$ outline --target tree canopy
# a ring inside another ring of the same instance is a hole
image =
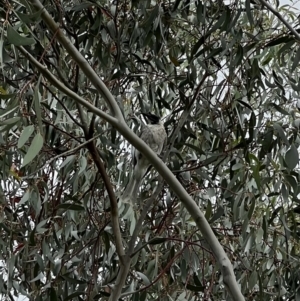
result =
[[[146,175],[137,204],[130,206],[117,202],[131,174],[131,144],[111,115],[115,107],[110,107],[94,81],[82,70],[94,70],[113,96],[128,126],[137,134],[142,121],[139,112],[152,112],[162,116],[168,136],[163,160],[203,213],[232,264],[235,278],[246,300],[300,300],[299,282],[300,278],[299,242],[300,184],[299,161],[300,93],[299,70],[300,52],[299,19],[294,8],[277,2],[254,1],[146,0],[67,0],[43,0],[44,9],[37,9],[37,0],[1,1],[0,76],[0,224],[1,294],[12,301],[17,297],[32,300],[110,300],[126,261],[129,269],[123,272],[124,284],[120,286],[120,300],[240,300],[229,295],[223,280],[226,275],[196,221],[164,179],[153,169]],[[56,29],[45,19],[46,10],[61,30]],[[75,60],[67,45],[74,48],[83,56]],[[120,255],[120,248],[125,250],[124,257]]]

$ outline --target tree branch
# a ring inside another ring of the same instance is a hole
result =
[[[284,19],[282,15],[267,2],[264,0],[259,0],[263,5],[267,7],[267,9],[273,13],[290,31],[295,37],[299,42],[300,40],[300,36],[296,30]]]
[[[69,150],[49,159],[42,167],[35,171],[33,173],[26,176],[23,176],[22,179],[25,179],[36,178],[37,174],[43,169],[45,168],[45,165],[48,165],[57,160],[63,156],[67,156],[71,155],[77,151],[82,148],[89,143],[98,138],[102,134],[97,134],[99,135],[95,136],[88,140]]]
[[[173,132],[171,136],[169,144],[168,149],[165,153],[163,157],[163,161],[166,161],[167,157],[168,157],[178,135],[186,120],[190,114],[193,108],[193,104],[194,104],[200,92],[200,90],[204,82],[208,76],[209,75],[207,71],[204,74],[197,87],[194,95],[192,99],[187,106],[185,110],[180,117],[180,119],[176,128]]]
[[[94,140],[87,144],[87,147],[100,174],[102,178],[109,197],[111,208],[111,212],[112,226],[115,239],[116,250],[122,264],[125,265],[125,261],[124,257],[125,253],[122,242],[122,236],[120,231],[119,218],[118,206],[117,201],[112,184],[108,175],[105,169],[105,167],[101,159],[98,151],[95,144]],[[94,117],[91,122],[90,129],[84,129],[86,140],[92,139],[94,132]]]
[[[51,31],[55,34],[57,39],[64,47],[78,65],[83,72],[92,83],[105,100],[113,116],[115,116],[120,122],[124,122],[123,116],[119,107],[117,103],[112,95],[106,86],[86,60],[81,54],[78,50],[73,44],[65,35],[58,24],[56,23],[42,4],[39,0],[29,0],[28,2],[33,6],[36,11],[42,11],[41,16],[43,20]]]
[[[81,104],[92,112],[94,113],[108,122],[112,125],[115,126],[120,123],[118,119],[117,119],[97,108],[93,105],[68,88],[60,81],[42,64],[37,61],[24,47],[20,46],[18,46],[18,48],[39,71],[44,77],[48,79],[50,83],[51,83],[58,89],[77,102]]]
[[[137,149],[143,154],[160,174],[185,206],[201,231],[208,244],[209,244],[216,259],[220,265],[224,283],[233,300],[243,301],[244,298],[236,281],[231,263],[222,247],[213,232],[204,215],[194,201],[172,173],[159,157],[151,149],[147,144],[135,135],[125,122],[117,103],[112,95],[102,81],[98,78],[93,69],[62,32],[43,6],[38,0],[27,0],[38,10],[42,10],[41,18],[53,32],[57,32],[56,36],[58,40],[66,49],[70,55],[77,63],[86,76],[90,79],[100,93],[104,98],[110,109],[116,118],[113,117],[96,108],[92,105],[84,100],[73,92],[73,99],[81,103],[97,115],[109,122]],[[126,266],[121,265],[121,269],[127,275],[130,264]],[[61,83],[55,86],[62,88],[62,91],[71,92]],[[43,74],[49,75],[42,65]],[[118,298],[113,299],[117,301],[120,295],[114,294]],[[53,76],[51,73],[51,79],[54,83]],[[119,272],[118,279],[120,274]]]

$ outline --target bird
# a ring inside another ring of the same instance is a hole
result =
[[[120,199],[124,203],[129,203],[131,204],[136,201],[139,189],[141,185],[143,178],[147,172],[151,164],[143,154],[132,146],[132,154],[133,170],[131,174],[131,177]],[[160,117],[151,113],[142,113],[148,123],[147,125],[143,124],[139,137],[158,155],[160,155],[163,149],[167,139],[167,134],[163,123]]]

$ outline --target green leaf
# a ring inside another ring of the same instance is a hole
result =
[[[41,272],[40,272],[37,277],[36,277],[29,281],[31,283],[36,281],[39,280],[43,279],[45,277],[43,273]]]
[[[296,43],[296,40],[292,40],[288,42],[280,48],[277,54],[278,56],[283,53],[286,52],[290,52],[290,50],[294,48],[291,47]]]
[[[207,37],[203,35],[196,43],[193,47],[191,53],[191,58],[193,58],[195,54],[196,54],[198,50],[201,46],[202,45],[203,45],[205,41],[205,37]]]
[[[107,24],[107,28],[110,35],[112,39],[115,39],[116,37],[116,26],[113,20],[110,20]]]
[[[26,166],[28,164],[35,158],[42,148],[43,146],[43,138],[40,133],[37,133],[32,142],[23,160],[22,167]]]
[[[210,200],[208,200],[208,201],[205,214],[205,217],[208,221],[210,217],[211,217],[212,211],[212,204]]]
[[[43,258],[37,253],[34,255],[36,256],[36,260],[39,266],[41,271],[43,272],[45,269]]]
[[[66,203],[58,205],[58,208],[63,209],[70,210],[79,211],[83,211],[86,209],[82,206],[78,205],[75,204]]]
[[[207,56],[206,59],[208,59],[212,57],[214,57],[219,54],[223,50],[222,47],[218,47],[220,48],[213,49]]]
[[[291,169],[291,170],[295,168],[299,162],[299,154],[297,149],[293,143],[290,148],[286,153],[285,157],[285,161],[289,169]]]
[[[85,172],[85,170],[87,166],[87,162],[86,157],[82,156],[81,158],[80,156],[79,162],[79,166],[80,168],[78,174],[81,174],[84,170]]]
[[[40,75],[36,85],[34,89],[34,101],[35,111],[38,122],[39,130],[42,135],[43,133],[42,121],[41,112],[40,104],[41,100],[41,96],[39,90],[40,83],[42,76],[43,75]]]
[[[239,19],[240,16],[242,12],[242,8],[241,8],[234,12],[235,14],[234,18],[232,15],[231,17],[231,21],[227,27],[226,31],[229,32],[232,27],[236,24]]]
[[[255,180],[256,183],[258,188],[260,189],[261,185],[261,180],[260,176],[259,171],[260,164],[259,163],[256,165],[251,166],[252,171],[253,171],[252,175]]]
[[[287,36],[283,37],[277,38],[268,43],[267,43],[265,47],[268,47],[275,46],[282,43],[286,43],[294,39],[294,38],[290,36]]]
[[[224,212],[225,212],[223,207],[219,206],[217,209],[216,213],[215,213],[209,221],[210,224],[214,222],[219,219],[219,218],[223,216]]]
[[[34,13],[30,14],[25,14],[18,12],[16,12],[17,15],[23,23],[27,24],[28,23],[39,21],[41,19],[40,17],[43,10],[43,9],[40,10]]]
[[[205,286],[197,286],[189,284],[186,284],[186,289],[196,292],[201,292],[201,291],[203,292],[205,288]]]
[[[10,43],[17,46],[25,46],[35,44],[35,40],[33,38],[29,38],[22,36],[17,32],[9,25],[8,24],[7,33],[7,38],[9,42]]]
[[[159,70],[163,72],[164,74],[166,70],[164,65],[160,59],[155,59],[155,63],[158,69]]]
[[[34,126],[30,125],[32,126],[29,126],[25,127],[20,136],[18,142],[18,148],[20,148],[26,143],[33,132],[34,130]]]
[[[159,7],[157,4],[152,10],[148,17],[146,18],[145,19],[141,24],[140,22],[140,26],[149,30],[150,29],[151,29],[155,20],[158,15],[159,11]]]
[[[293,63],[291,70],[292,73],[296,68],[297,67],[299,66],[300,56],[300,48],[298,45],[298,49],[294,58]]]
[[[248,138],[249,142],[248,143],[252,142],[254,138],[254,131],[255,133],[254,129],[256,128],[256,116],[254,112],[252,112],[251,115],[249,125],[249,140]]]
[[[289,175],[284,175],[284,177],[290,186],[292,187],[294,194],[298,192],[298,180],[297,182],[296,177]]]
[[[260,228],[256,231],[256,235],[255,240],[256,244],[260,244],[262,243],[262,239],[264,234],[264,232],[262,228]]]
[[[79,4],[74,5],[70,10],[73,11],[81,11],[90,7],[94,5],[94,3],[87,1],[84,2]]]
[[[277,123],[276,122],[273,126],[276,131],[277,131],[279,136],[286,145],[289,145],[289,143],[288,139],[287,139],[284,131],[282,127]]]
[[[238,45],[237,54],[236,52],[235,58],[232,65],[234,65],[231,67],[234,67],[239,66],[242,61],[243,57],[243,47],[240,45]]]
[[[148,240],[148,244],[153,245],[160,244],[166,241],[167,241],[167,239],[162,237],[156,237],[154,238],[149,241]]]
[[[254,211],[255,205],[256,201],[255,203],[255,199],[254,197],[251,201],[250,207],[248,213],[248,219],[251,220],[252,215]]]
[[[208,36],[209,35],[214,32],[221,27],[225,20],[226,19],[227,11],[225,8],[221,16],[221,17],[218,18],[217,22],[213,25],[211,29],[209,29],[206,35]]]
[[[279,112],[282,114],[288,116],[286,115],[290,115],[290,113],[289,113],[280,106],[276,104],[272,103],[273,104],[269,104],[271,105]]]
[[[31,194],[29,189],[28,188],[18,204],[18,206],[19,206],[25,203],[29,200],[30,194]]]
[[[142,279],[143,283],[147,286],[151,284],[151,283],[148,277],[144,274],[140,272],[136,271],[137,275]]]
[[[275,88],[278,86],[274,84],[273,84],[266,79],[265,80],[265,84],[270,88]]]
[[[289,195],[290,195],[288,190],[285,184],[283,182],[281,189],[281,194],[283,198],[283,199],[287,204],[289,201]]]
[[[256,285],[258,280],[257,273],[258,272],[254,271],[251,273],[251,275],[249,279],[249,290],[253,290],[251,289]]]
[[[253,26],[254,24],[254,22],[251,10],[250,1],[252,0],[246,0],[246,4],[245,2],[246,8],[246,12],[250,25]]]
[[[50,300],[53,301],[57,301],[58,299],[56,291],[52,286],[50,289]]]
[[[197,18],[200,23],[205,23],[205,17],[204,12],[205,14],[205,8],[202,3],[201,1],[196,1],[198,2],[195,2],[197,7],[196,10]]]
[[[1,121],[1,125],[12,125],[18,123],[20,121],[21,117],[12,117],[14,118],[10,118],[3,121]]]
[[[69,282],[69,283],[78,285],[79,283],[79,285],[82,284],[86,284],[86,281],[84,281],[71,277],[67,276],[69,275],[64,274],[63,276],[62,274],[62,278]],[[80,294],[82,294],[81,292]]]
[[[0,117],[0,118],[4,118],[5,116],[10,114],[17,109],[19,108],[17,106],[15,107],[4,110],[1,110]],[[3,95],[1,94],[0,94],[1,97]]]

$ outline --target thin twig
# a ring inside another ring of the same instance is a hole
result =
[[[21,178],[24,179],[36,178],[38,173],[39,172],[47,165],[51,164],[52,162],[57,160],[58,159],[63,156],[67,156],[71,155],[80,149],[84,146],[101,136],[103,134],[98,134],[98,135],[92,138],[77,146],[72,149],[53,157],[47,161],[46,162],[43,166],[33,173],[23,177]]]

